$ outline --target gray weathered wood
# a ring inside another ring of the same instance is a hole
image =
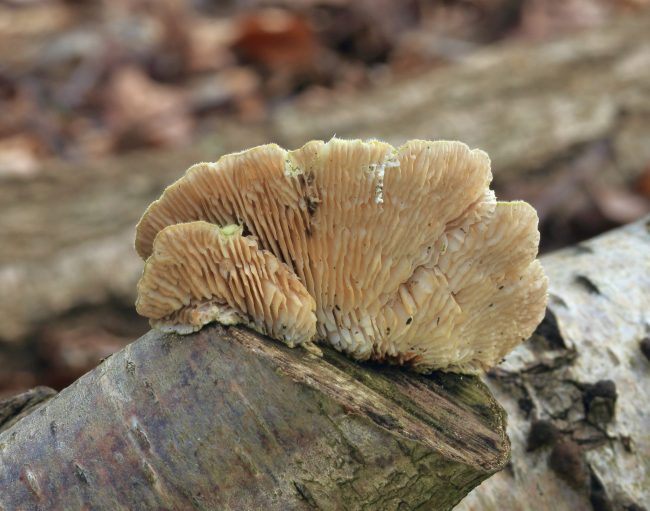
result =
[[[151,332],[115,355],[0,435],[0,509],[129,509],[310,510],[357,510],[450,509],[471,489],[507,463],[510,445],[505,434],[505,414],[478,377],[438,374],[426,377],[394,369],[359,365],[326,348],[322,357],[302,349],[290,349],[243,329],[214,326],[184,337]]]
[[[587,509],[619,511],[648,509],[650,502],[650,302],[650,222],[649,218],[568,249],[543,257],[542,262],[549,277],[550,300],[546,319],[530,340],[520,346],[493,373],[488,384],[508,412],[508,431],[514,452],[509,468],[482,484],[461,503],[457,510],[570,511]],[[544,432],[557,430],[556,438],[543,445]]]
[[[26,415],[30,414],[33,409],[46,401],[56,394],[55,390],[48,387],[40,386],[4,400],[0,400],[0,432],[10,427],[16,422]]]

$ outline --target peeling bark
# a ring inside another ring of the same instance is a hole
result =
[[[56,391],[48,387],[40,386],[4,400],[0,401],[0,432],[10,427],[23,417],[31,413],[35,407],[43,403],[55,395]]]
[[[546,317],[532,338],[509,355],[504,363],[490,373],[489,386],[508,412],[508,431],[514,453],[509,467],[481,485],[458,506],[458,510],[527,510],[572,511],[585,509],[621,511],[647,509],[650,498],[650,358],[644,348],[650,333],[650,222],[649,218],[565,250],[543,257],[542,262],[549,279],[550,299]]]
[[[292,350],[244,329],[213,326],[184,337],[151,332],[115,355],[0,435],[0,509],[134,509],[184,509],[355,510],[450,509],[472,488],[508,463],[509,443],[505,434],[505,414],[477,377],[441,374],[425,377],[396,369],[357,364],[326,348],[323,358],[301,349]]]

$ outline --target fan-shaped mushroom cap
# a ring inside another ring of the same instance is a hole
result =
[[[382,321],[382,327],[395,335],[386,338],[392,345],[385,348],[400,360],[408,361],[417,368],[441,368],[463,372],[475,372],[479,369],[487,369],[498,363],[504,355],[529,336],[542,318],[545,306],[547,281],[539,261],[535,260],[539,240],[536,211],[525,202],[498,203],[494,215],[484,222],[480,222],[458,232],[447,232],[446,250],[440,256],[435,265],[427,264],[417,269],[409,280],[400,286],[399,292],[378,316]],[[411,321],[410,328],[404,326]]]
[[[397,149],[383,142],[333,139],[329,142],[313,141],[293,152],[271,144],[223,157],[216,163],[196,164],[147,209],[137,228],[136,247],[143,259],[151,254],[155,236],[166,226],[200,219],[219,225],[242,224],[270,251],[294,271],[316,302],[318,337],[358,359],[387,360],[410,364],[422,370],[442,368],[472,372],[493,365],[518,342],[530,335],[544,313],[547,282],[535,258],[538,244],[537,218],[533,209],[522,203],[498,204],[489,188],[491,177],[489,156],[458,142],[411,141]]]
[[[222,228],[202,221],[167,226],[158,234],[153,245],[153,254],[147,260],[143,275],[138,285],[137,312],[151,319],[152,326],[163,330],[187,333],[197,330],[209,322],[218,321],[224,324],[243,323],[262,333],[283,341],[291,346],[312,340],[316,332],[315,302],[293,272],[268,251],[260,250],[254,240],[243,236],[241,226],[231,225]]]

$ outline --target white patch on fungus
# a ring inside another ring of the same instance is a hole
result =
[[[373,175],[376,181],[375,188],[375,203],[380,204],[384,203],[383,196],[384,176],[387,168],[394,168],[400,166],[396,151],[392,149],[392,151],[387,152],[382,161],[378,163],[371,163],[369,166],[369,171],[371,175]]]

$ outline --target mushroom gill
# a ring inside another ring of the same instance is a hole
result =
[[[241,226],[229,225],[222,228],[202,221],[167,226],[156,237],[153,247],[153,254],[148,258],[138,289],[137,312],[150,318],[153,326],[162,330],[189,333],[200,329],[203,325],[215,321],[225,324],[243,323],[262,333],[282,341],[291,346],[310,341],[314,337],[316,321],[314,300],[291,270],[268,251],[260,250],[253,239],[242,236]]]

